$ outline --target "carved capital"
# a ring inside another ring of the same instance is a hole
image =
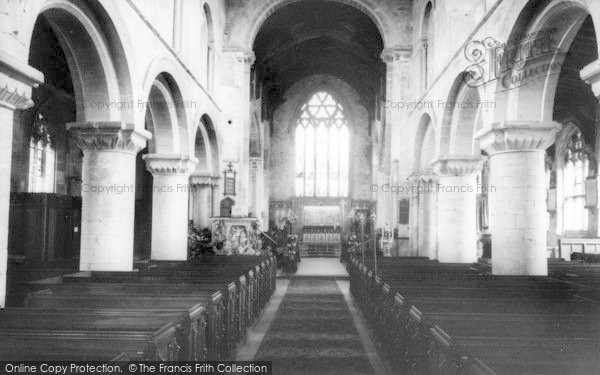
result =
[[[17,109],[22,110],[28,109],[34,105],[31,99],[31,91],[32,87],[37,87],[39,83],[43,82],[43,74],[37,70],[0,50],[0,106],[13,110]]]
[[[208,186],[212,185],[212,178],[210,174],[209,173],[195,172],[190,177],[190,184],[194,186]]]
[[[600,99],[600,60],[596,60],[591,63],[583,68],[580,72],[581,79],[591,86],[592,90],[597,98]]]
[[[383,50],[380,57],[384,63],[389,64],[404,62],[409,63],[412,53],[412,48],[409,46],[399,46],[397,47],[387,48]]]
[[[134,125],[120,122],[85,122],[81,123],[67,123],[67,130],[70,132],[79,148],[85,151],[95,151],[110,150],[137,153],[145,147],[147,140],[151,138],[151,133],[144,131],[142,132],[134,130]]]
[[[261,157],[250,157],[250,160],[249,160],[251,168],[254,169],[259,169],[262,167],[263,161]]]
[[[508,121],[510,122],[495,123],[490,127],[481,130],[476,134],[476,138],[479,142],[480,147],[490,155],[501,152],[522,151],[545,150],[553,144],[557,133],[561,130],[562,125],[556,122],[543,122],[535,121],[531,122],[521,121]]]
[[[432,163],[435,173],[441,176],[459,176],[475,174],[479,173],[483,166],[483,160],[478,156],[458,156],[450,156],[437,159]]]
[[[415,173],[417,174],[413,174],[408,178],[411,185],[416,186],[420,186],[435,183],[439,179],[439,175],[431,173]]]
[[[250,50],[236,49],[232,49],[230,50],[226,50],[225,52],[231,53],[234,57],[236,61],[240,63],[244,63],[250,65],[254,64],[254,63],[256,59],[254,51]]]
[[[178,174],[189,175],[194,172],[195,167],[198,162],[196,158],[191,158],[187,155],[171,154],[149,154],[142,156],[146,163],[146,169],[154,175],[163,174]]]

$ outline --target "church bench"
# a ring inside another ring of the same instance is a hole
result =
[[[557,368],[568,368],[569,360],[590,361],[593,350],[597,350],[598,329],[588,329],[600,311],[600,306],[577,296],[587,288],[546,277],[497,277],[487,278],[481,272],[481,268],[472,265],[423,263],[415,265],[407,265],[401,261],[393,261],[395,267],[379,266],[380,276],[375,276],[371,269],[352,258],[347,267],[350,273],[352,292],[379,340],[388,351],[391,360],[407,373],[458,373],[494,373],[485,360],[491,357],[480,358],[470,353],[460,354],[453,348],[446,348],[442,354],[434,358],[426,357],[432,353],[436,353],[434,336],[429,332],[434,328],[447,329],[458,337],[471,337],[483,340],[499,338],[492,347],[501,346],[502,340],[519,340],[525,336],[530,345],[529,353],[544,355],[535,351],[541,342],[554,342],[547,350],[561,351],[560,345],[572,345],[577,351],[579,338],[594,347],[592,351],[583,349],[572,355],[571,359],[564,357]],[[438,280],[421,277],[420,273],[449,276],[446,280]],[[543,361],[544,357],[536,359],[524,357],[520,361]],[[451,368],[440,369],[439,363],[452,363]],[[491,356],[493,367],[500,368]],[[583,367],[589,370],[593,365],[588,364]],[[448,360],[453,356],[455,362]]]
[[[220,283],[198,285],[194,284],[174,284],[154,283],[79,283],[47,285],[46,290],[51,292],[55,295],[96,295],[100,296],[117,294],[125,296],[131,295],[140,296],[177,297],[179,296],[184,297],[203,296],[208,293],[216,291],[221,291],[225,297],[225,305],[223,310],[225,326],[224,337],[228,346],[228,352],[232,352],[240,338],[238,319],[236,312],[240,303],[237,299],[235,283],[229,283],[225,289]]]
[[[30,360],[46,361],[50,360],[63,361],[79,360],[84,361],[109,361],[123,353],[129,357],[141,360],[162,361],[176,361],[179,356],[175,328],[170,322],[156,332],[140,332],[72,330],[32,329],[24,330],[0,329],[0,358],[10,359],[11,361]]]
[[[405,367],[410,374],[443,374],[470,373],[468,367],[470,363],[477,362],[482,363],[485,367],[485,374],[506,375],[531,374],[548,375],[577,374],[581,375],[597,373],[600,368],[600,363],[596,355],[599,349],[597,339],[530,337],[509,337],[454,335],[448,334],[446,330],[436,326],[425,330],[429,332],[412,345],[407,352]]]
[[[587,368],[600,365],[596,356],[600,347],[597,331],[590,331],[589,326],[594,324],[593,319],[579,321],[571,320],[569,325],[557,332],[556,325],[568,321],[559,316],[541,318],[532,313],[529,317],[522,316],[502,317],[497,314],[491,317],[471,314],[450,315],[421,313],[418,309],[412,307],[409,312],[401,338],[405,341],[394,350],[405,354],[405,358],[398,364],[414,371],[419,374],[424,373],[424,368],[430,368],[438,363],[456,361],[456,363],[444,365],[457,368],[465,357],[477,358],[494,370],[496,367],[488,362],[490,358],[502,361],[523,360],[543,362],[546,358],[560,358],[563,365],[567,365],[573,362],[588,364]],[[515,374],[527,371],[528,367],[522,367]]]
[[[229,327],[228,332],[232,332],[238,341],[244,337],[246,329],[253,321],[254,315],[249,311],[254,311],[254,307],[248,308],[254,306],[260,308],[251,293],[256,288],[252,285],[253,275],[251,271],[249,278],[236,272],[231,276],[217,273],[209,274],[201,270],[195,271],[157,271],[116,273],[112,272],[93,272],[90,277],[69,277],[64,284],[75,285],[83,283],[87,280],[102,285],[157,285],[172,285],[175,289],[182,285],[191,286],[192,289],[204,288],[210,286],[223,292],[226,303],[225,308],[226,320]],[[248,284],[245,280],[250,280]]]
[[[154,330],[167,323],[172,323],[176,328],[178,345],[182,347],[180,360],[196,361],[207,360],[207,340],[206,336],[207,316],[205,308],[199,304],[186,311],[165,309],[155,310],[89,309],[67,308],[55,309],[10,307],[0,311],[0,329],[24,330],[33,329],[73,330],[116,331]]]
[[[200,304],[206,308],[208,317],[208,324],[206,332],[209,360],[215,360],[226,359],[229,354],[224,316],[224,304],[222,294],[217,292],[194,296],[179,296],[135,295],[119,293],[111,294],[97,294],[93,295],[87,294],[81,295],[53,294],[48,290],[31,293],[27,298],[25,307],[40,308],[68,308],[91,309],[125,309],[146,310],[167,309],[187,311],[193,306]]]
[[[559,238],[559,245],[560,257],[566,260],[570,260],[573,253],[588,254],[600,254],[600,238]]]

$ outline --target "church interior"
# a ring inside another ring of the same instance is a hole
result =
[[[0,0],[0,168],[0,302],[0,361],[102,361],[102,373],[118,373],[120,363],[240,363],[225,372],[278,374],[585,375],[600,373],[600,212],[598,166],[600,151],[600,1],[590,0]],[[20,372],[9,364],[3,372]]]

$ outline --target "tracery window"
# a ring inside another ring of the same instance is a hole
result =
[[[301,108],[295,132],[296,177],[295,186],[296,196],[324,197],[348,196],[349,163],[349,130],[343,107],[327,92],[321,91],[314,94]]]
[[[585,204],[586,194],[585,185],[589,172],[589,157],[584,139],[581,131],[577,130],[570,139],[567,145],[564,156],[564,167],[563,172],[564,190],[563,213],[564,231],[587,231],[588,227],[588,212]]]
[[[53,193],[55,190],[55,185],[56,153],[52,143],[52,139],[44,120],[40,114],[34,124],[34,130],[29,143],[29,178],[28,191],[32,193]]]

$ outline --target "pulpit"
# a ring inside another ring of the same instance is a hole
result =
[[[217,255],[262,255],[262,243],[259,226],[259,219],[248,217],[214,217],[210,219],[213,249]]]

